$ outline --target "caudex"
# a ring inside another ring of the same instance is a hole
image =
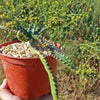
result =
[[[34,24],[32,24],[27,31],[26,29],[25,29],[20,26],[17,26],[16,29],[18,30],[17,33],[17,39],[23,42],[29,41],[30,43],[30,48],[31,52],[35,52],[39,57],[44,66],[45,69],[48,75],[50,83],[52,96],[53,98],[53,100],[57,100],[58,91],[57,86],[56,80],[55,79],[55,75],[54,77],[52,70],[51,72],[51,68],[45,58],[42,54],[36,51],[35,46],[35,42],[37,41],[41,44],[43,48],[47,48],[51,53],[51,57],[52,56],[59,61],[64,64],[67,68],[76,73],[77,73],[78,69],[78,68],[74,66],[74,65],[69,58],[57,50],[57,47],[56,47],[49,42],[41,36],[41,33],[47,30],[49,28],[43,27],[45,26],[39,27],[38,25]],[[7,29],[1,25],[0,26],[1,29]],[[17,32],[12,30],[11,30],[7,28],[8,31],[10,31]],[[24,38],[25,37],[27,38]]]

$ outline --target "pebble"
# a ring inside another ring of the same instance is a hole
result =
[[[6,46],[2,46],[0,49],[0,52],[3,52],[1,53],[8,56],[15,57],[26,58],[27,57],[31,58],[34,57],[32,58],[37,57],[39,56],[34,53],[34,55],[30,50],[30,46],[29,48],[30,44],[29,41],[24,43],[23,42],[19,43],[14,43]],[[45,49],[41,47],[37,42],[35,46],[37,51],[38,52],[39,52],[45,56],[52,54],[51,53]]]

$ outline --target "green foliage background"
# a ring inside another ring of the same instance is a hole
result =
[[[93,69],[100,67],[100,20],[100,5],[99,7],[100,1],[98,0],[0,0],[0,24],[2,24],[6,26],[8,28],[14,29],[15,25],[20,25],[27,29],[32,23],[36,23],[40,25],[44,25],[47,27],[52,26],[56,26],[54,25],[59,24],[58,21],[59,19],[63,21],[64,22],[62,26],[58,27],[52,28],[44,33],[42,34],[48,39],[50,39],[50,41],[54,41],[61,44],[63,48],[63,50],[62,50],[73,62],[76,66],[80,67],[80,70],[83,70],[83,73],[81,74],[84,74],[84,70],[88,70],[92,73],[93,77],[95,76],[93,73],[97,72]],[[13,37],[12,33],[3,31],[0,32],[3,33],[4,37],[4,39],[9,40]]]

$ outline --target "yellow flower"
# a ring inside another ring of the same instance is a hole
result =
[[[33,11],[32,10],[28,13],[31,14]]]
[[[24,5],[24,3],[21,4]]]
[[[33,6],[35,4],[34,0],[33,2]]]
[[[89,11],[92,11],[92,8],[89,8]]]
[[[12,9],[14,8],[13,4],[12,7],[11,5]]]
[[[13,12],[15,12],[15,8],[13,8]]]
[[[61,98],[61,95],[60,95],[57,97]]]
[[[95,29],[98,30],[100,28],[98,27]]]
[[[54,2],[57,4],[59,4],[59,2],[57,1]]]
[[[27,11],[24,10],[23,12],[25,13]]]
[[[74,15],[72,18],[73,21],[74,17]]]
[[[1,18],[4,16],[0,15],[0,19]]]
[[[24,15],[21,16],[24,17]]]
[[[56,14],[57,14],[56,10],[55,13]]]
[[[79,9],[79,13],[81,10],[82,9]]]
[[[21,20],[26,21],[27,17],[26,17]]]
[[[19,19],[18,18],[14,19],[18,21]]]
[[[68,20],[69,20],[68,16],[67,19]]]
[[[18,17],[21,18],[21,16]]]
[[[4,16],[5,16],[6,13],[5,12],[1,15]]]
[[[63,15],[66,15],[66,12],[64,12]]]
[[[88,15],[86,15],[86,18],[88,18]]]
[[[46,1],[43,1],[43,4],[46,4]]]

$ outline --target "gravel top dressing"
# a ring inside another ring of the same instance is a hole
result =
[[[12,57],[16,57],[25,58],[27,57],[32,58],[38,57],[38,55],[34,52],[33,54],[30,50],[30,46],[29,41],[24,43],[23,42],[15,43],[5,46],[3,46],[0,48],[0,52],[5,55]],[[35,44],[35,49],[36,49],[38,53],[39,51],[42,55],[47,56],[51,54],[51,53],[44,48],[43,49],[37,41]]]

